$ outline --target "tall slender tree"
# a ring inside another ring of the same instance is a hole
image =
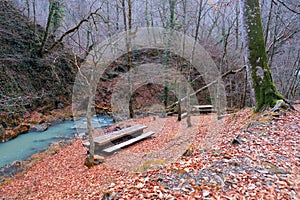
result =
[[[60,27],[60,23],[63,17],[62,2],[58,0],[49,0],[49,13],[48,15],[46,27],[42,41],[39,54],[40,54],[41,58],[43,56],[46,50],[46,45],[48,41],[49,35],[54,34],[59,27]],[[52,33],[50,30],[52,27]]]
[[[243,33],[244,41],[246,45],[246,55],[248,59],[248,64],[251,69],[251,76],[255,93],[256,105],[256,111],[260,111],[265,108],[270,106],[274,106],[278,100],[283,100],[282,96],[277,90],[272,78],[272,75],[268,64],[268,60],[266,52],[263,30],[261,18],[259,0],[240,0],[241,11],[243,18]]]

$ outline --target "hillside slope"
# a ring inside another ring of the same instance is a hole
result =
[[[37,110],[41,115],[48,114],[51,110],[67,106],[71,101],[72,84],[76,73],[76,68],[72,63],[72,57],[63,49],[62,45],[49,53],[43,58],[38,57],[38,52],[44,32],[42,26],[32,24],[20,11],[7,1],[0,1],[0,44],[1,42],[0,54],[0,142],[7,139],[14,137],[26,130],[29,126],[23,126],[23,130],[11,132],[4,134],[4,129],[10,130],[16,128],[26,118],[30,118],[33,111]],[[54,40],[50,38],[49,41]]]

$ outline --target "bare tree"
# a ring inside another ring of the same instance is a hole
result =
[[[35,24],[40,24],[44,26],[46,34],[40,39],[41,47],[41,54],[45,54],[52,49],[62,44],[71,48],[84,59],[92,46],[91,37],[94,37],[95,42],[102,41],[105,37],[124,30],[127,31],[136,26],[148,26],[172,27],[185,33],[193,37],[197,35],[197,39],[201,44],[205,46],[215,59],[218,66],[223,73],[243,65],[241,49],[245,48],[240,36],[242,31],[240,28],[240,22],[237,17],[240,11],[239,5],[239,0],[231,1],[224,0],[216,1],[203,0],[199,1],[184,0],[178,1],[173,0],[163,1],[156,0],[143,2],[129,0],[99,1],[95,0],[83,1],[79,0],[75,1],[55,0],[28,0],[24,1],[18,0],[12,0],[18,4],[23,11],[25,15],[32,18]],[[297,56],[297,38],[300,32],[299,25],[299,11],[298,2],[295,0],[284,1],[280,0],[262,0],[260,5],[262,10],[265,45],[268,56],[269,66],[274,76],[274,81],[280,91],[285,97],[292,98],[293,89],[288,89],[291,82],[295,83],[294,79],[297,68],[293,64]],[[245,104],[249,104],[247,96],[252,83],[245,80],[242,74],[241,76],[227,77],[225,81],[228,94],[230,107],[238,105],[238,99]],[[47,30],[47,25],[51,18],[45,10],[51,11],[49,3],[57,1],[63,2],[65,16],[59,29],[55,33],[51,22]],[[102,10],[88,19],[91,8],[96,8],[102,6]],[[290,66],[288,70],[282,66],[282,59],[291,59],[291,63],[287,60],[283,61]],[[251,75],[246,73],[245,75],[248,79]],[[128,56],[129,66],[130,64],[130,56]],[[287,49],[292,49],[292,51],[287,51]],[[84,6],[75,6],[79,4]]]

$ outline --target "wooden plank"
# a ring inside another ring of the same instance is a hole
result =
[[[127,141],[111,147],[104,149],[103,151],[107,153],[111,153],[122,148],[130,145],[136,142],[146,138],[149,137],[155,133],[151,131],[146,133],[145,133],[135,138],[133,138]]]
[[[214,105],[193,105],[194,108],[201,109],[207,109],[211,108],[212,110],[213,106]]]
[[[202,111],[202,113],[206,113],[215,112],[215,110],[213,106],[214,105],[193,105],[193,112],[198,111],[201,113]]]
[[[105,135],[102,135],[95,138],[94,141],[96,145],[104,145],[112,141],[123,137],[129,135],[131,135],[139,131],[141,131],[146,128],[147,128],[147,126],[140,124],[138,124],[118,131],[114,131],[113,133]]]
[[[202,109],[204,110],[199,110],[199,112],[217,112],[213,109]]]
[[[143,130],[143,129],[147,128],[147,126],[140,124],[139,124],[126,128],[122,129],[118,131],[113,131],[115,132],[106,135],[102,135],[95,138],[94,137],[94,141],[95,145],[100,146],[106,145],[107,144],[113,141],[128,135],[131,135]],[[85,142],[82,144],[86,147],[89,147],[89,141]]]
[[[171,116],[176,113],[174,112],[167,112],[167,116]]]

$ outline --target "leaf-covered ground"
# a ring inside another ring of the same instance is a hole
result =
[[[138,173],[131,173],[119,170],[106,163],[88,169],[82,164],[86,156],[86,150],[79,139],[72,144],[59,150],[55,154],[44,158],[35,164],[25,173],[5,182],[0,185],[0,198],[33,199],[160,199],[299,199],[300,189],[300,149],[299,145],[300,139],[300,113],[296,111],[284,113],[274,117],[267,113],[253,114],[249,108],[226,117],[226,125],[222,133],[214,139],[207,135],[205,115],[198,125],[199,130],[196,138],[188,151],[175,162],[171,164],[167,164],[157,161],[150,163]],[[135,151],[140,148],[147,147],[147,153],[150,146],[159,145],[159,141],[166,141],[178,125],[172,118],[165,121],[161,136],[141,142],[120,152]],[[203,141],[206,137],[211,139],[211,145],[203,145]],[[122,160],[122,152],[117,157]],[[152,165],[157,167],[151,170]],[[147,124],[147,120],[142,122]]]

